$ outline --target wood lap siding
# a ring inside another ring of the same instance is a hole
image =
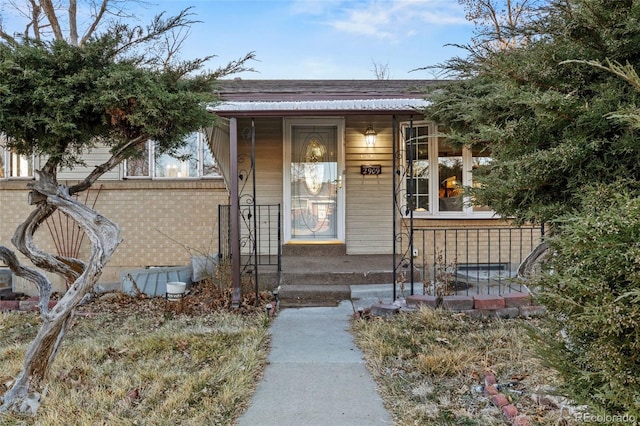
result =
[[[345,163],[346,217],[346,241],[348,254],[387,254],[392,252],[392,149],[391,120],[390,116],[346,116]],[[283,204],[283,123],[281,117],[255,118],[256,144],[256,204]],[[362,164],[382,164],[382,176],[362,176],[359,169]],[[365,146],[363,133],[370,123],[378,133],[377,141],[375,147],[369,148]],[[239,152],[246,160],[240,163],[239,168],[244,169],[250,158],[250,141],[239,139]],[[244,130],[251,128],[251,120],[243,118],[238,120],[238,131],[241,136]],[[252,194],[251,181],[247,181],[242,194]],[[286,220],[286,214],[283,210],[283,220]]]
[[[282,204],[283,166],[283,144],[282,118],[255,119],[256,173],[256,198],[257,204]],[[251,140],[246,141],[242,139],[243,130],[251,128],[251,120],[241,118],[238,122],[239,142],[239,151],[240,161],[238,166],[239,170],[250,168]],[[246,186],[242,188],[243,182],[239,182],[243,194],[252,194],[252,183],[249,176]]]
[[[230,147],[229,122],[221,120],[218,126],[206,129],[207,142],[224,178],[227,188],[230,188],[230,179],[229,175],[230,171]]]
[[[67,169],[62,169],[58,174],[58,178],[60,181],[69,180],[83,180],[87,175],[93,171],[95,167],[107,161],[110,157],[109,148],[99,145],[90,152],[86,154],[82,157],[86,164],[85,166],[77,166],[71,170]],[[101,180],[119,180],[122,174],[121,170],[123,163],[101,177]]]
[[[346,191],[346,233],[347,253],[352,254],[391,254],[393,249],[392,222],[393,200],[392,127],[391,116],[348,116],[346,120],[346,150],[345,154],[346,172],[345,187]],[[372,175],[364,176],[359,173],[362,164],[378,164],[382,166],[382,174],[377,176]],[[370,123],[377,132],[375,147],[367,147],[364,141],[364,132]]]
[[[280,204],[282,210],[283,198],[283,149],[282,145],[283,135],[282,118],[256,118],[255,126],[256,199],[256,204],[261,205],[273,205]],[[277,253],[277,214],[273,210],[273,216],[269,219],[264,210],[258,225],[261,229],[261,233],[266,233],[269,229],[273,234],[270,239],[265,235],[261,236],[259,251],[264,254],[269,253]],[[251,129],[251,119],[238,119],[239,147],[239,171],[243,173],[250,168],[251,150],[251,140],[244,140],[241,135],[250,133],[245,131]],[[251,200],[243,195],[251,195],[253,192],[251,175],[239,182],[242,197],[240,201],[241,207]],[[243,225],[241,231],[243,236],[247,236],[248,230]],[[249,253],[251,248],[247,247],[242,252]]]

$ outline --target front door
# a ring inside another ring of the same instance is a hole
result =
[[[285,237],[287,242],[302,242],[309,243],[344,242],[344,225],[343,136],[344,130],[343,121],[338,119],[287,119],[285,123],[285,168],[284,172],[285,182]]]

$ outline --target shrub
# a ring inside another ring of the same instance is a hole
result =
[[[564,379],[563,391],[577,403],[588,405],[594,414],[613,415],[632,415],[640,419],[640,298],[640,191],[637,183],[621,181],[615,184],[595,186],[584,192],[580,214],[568,215],[552,223],[553,235],[547,239],[554,253],[545,273],[538,280],[540,301],[548,308],[548,332],[538,335],[541,355],[547,365],[557,370]]]

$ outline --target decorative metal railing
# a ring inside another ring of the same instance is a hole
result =
[[[411,116],[407,126],[401,127],[398,119],[393,117],[393,235],[394,240],[393,255],[394,265],[393,274],[394,290],[393,299],[397,297],[399,289],[408,294],[416,294],[418,282],[423,285],[421,291],[432,295],[455,294],[481,294],[492,293],[501,294],[505,292],[525,290],[515,277],[518,266],[541,241],[544,234],[544,227],[528,227],[502,226],[467,228],[423,227],[420,219],[414,218],[416,189],[414,179],[414,156],[418,144],[424,141],[425,136],[418,133]]]
[[[252,273],[255,290],[258,293],[260,286],[259,266],[275,266],[277,275],[275,282],[279,282],[282,269],[281,263],[282,251],[281,208],[280,204],[264,205],[245,204],[240,206],[240,239],[241,271],[243,275]],[[218,214],[218,230],[219,240],[218,255],[221,264],[230,264],[231,258],[231,223],[230,219],[231,205],[219,205]]]
[[[545,230],[541,227],[486,227],[464,228],[412,228],[412,241],[414,277],[419,277],[424,286],[425,294],[437,295],[452,294],[466,295],[481,294],[499,294],[527,290],[516,276],[519,265],[541,241]]]
[[[230,264],[233,289],[233,307],[239,306],[241,295],[241,278],[243,273],[252,275],[256,297],[255,302],[257,307],[259,296],[260,282],[259,265],[277,265],[277,280],[279,281],[281,270],[281,216],[280,205],[261,205],[257,204],[256,173],[256,145],[255,122],[251,119],[251,125],[239,131],[240,141],[234,141],[235,134],[230,137],[230,169],[229,174],[231,205],[220,205],[218,218],[219,254],[221,264]],[[231,119],[229,134],[235,133],[235,119]],[[238,150],[237,142],[242,146],[242,150]],[[231,256],[237,250],[236,257]]]

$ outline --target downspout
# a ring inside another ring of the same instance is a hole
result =
[[[230,155],[230,235],[231,239],[230,244],[231,248],[232,280],[233,289],[232,300],[232,308],[238,308],[241,300],[241,278],[240,274],[241,266],[240,241],[239,212],[240,213],[239,205],[238,160],[238,142],[237,121],[234,116],[229,122],[230,150],[229,157]]]

